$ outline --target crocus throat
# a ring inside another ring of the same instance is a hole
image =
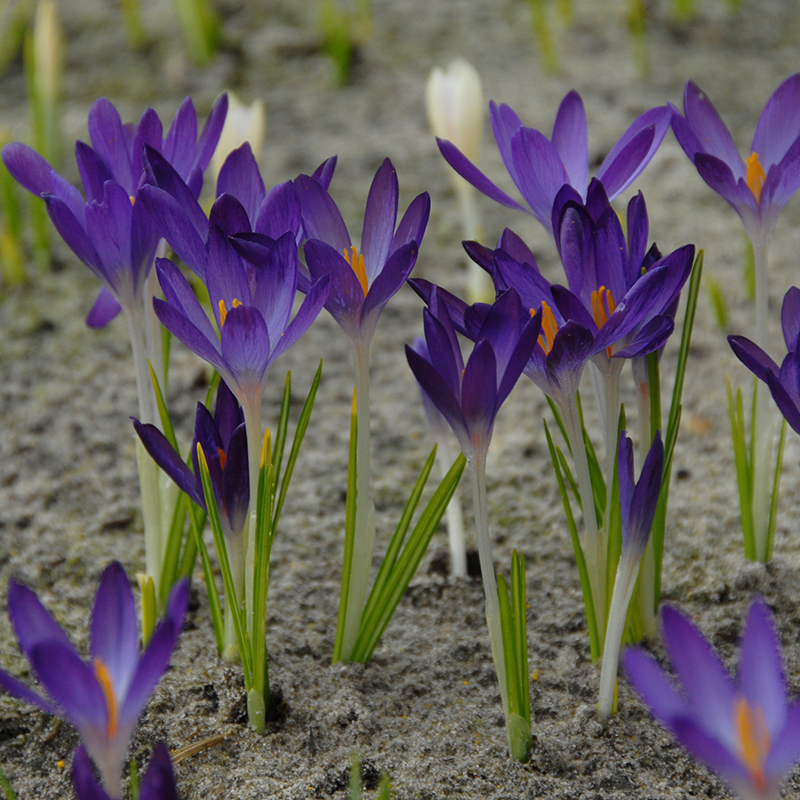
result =
[[[218,447],[217,449],[220,462],[220,467],[224,472],[226,460],[226,454],[223,449]]]
[[[756,152],[752,152],[746,160],[747,167],[746,180],[748,186],[751,190],[757,202],[759,202],[766,177],[766,174],[762,165]]]
[[[365,297],[368,291],[368,281],[365,269],[363,254],[359,255],[353,245],[351,248],[345,248],[343,252],[346,260],[355,273],[359,281]]]
[[[220,300],[219,305],[220,327],[224,326],[227,316],[228,311],[227,311],[224,300]],[[238,299],[234,298],[232,302],[232,308],[240,307],[242,304]]]
[[[558,325],[553,313],[546,301],[542,301],[542,322],[541,333],[538,339],[539,344],[547,356],[552,349],[555,337],[558,331]],[[531,316],[535,316],[535,309],[530,309]]]
[[[602,328],[616,309],[616,305],[611,292],[605,286],[601,286],[598,290],[592,292],[591,298],[594,319],[598,329]],[[610,359],[612,355],[612,346],[605,348]]]
[[[118,715],[116,699],[114,694],[112,682],[107,669],[105,665],[101,659],[95,658],[93,661],[95,675],[101,688],[106,702],[108,717],[108,727],[107,732],[109,737],[114,737],[117,731]]]
[[[764,765],[769,754],[771,742],[767,725],[761,707],[757,705],[751,706],[742,694],[736,700],[734,704],[734,725],[737,736],[738,754],[749,773],[753,784],[759,792],[764,792],[766,788],[766,781],[764,771]]]

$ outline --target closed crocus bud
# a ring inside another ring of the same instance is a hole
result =
[[[257,161],[260,156],[266,132],[266,112],[263,100],[257,99],[248,105],[242,102],[234,93],[228,91],[228,110],[224,126],[210,165],[211,176],[215,182],[224,163],[229,154],[247,141]]]
[[[457,58],[450,63],[446,70],[436,67],[430,72],[426,92],[426,107],[430,126],[437,137],[450,141],[473,162],[478,161],[482,135],[484,106],[482,86],[480,76],[475,68],[464,59]]]

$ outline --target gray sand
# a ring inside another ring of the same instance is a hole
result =
[[[146,709],[131,752],[142,767],[159,737],[175,748],[220,735],[226,739],[175,767],[185,798],[345,797],[351,752],[360,753],[369,797],[381,772],[390,772],[397,798],[663,798],[728,796],[725,787],[681,751],[620,681],[620,713],[604,728],[594,712],[600,670],[590,662],[578,577],[540,421],[548,414],[542,395],[527,381],[518,385],[500,415],[488,467],[490,515],[497,567],[507,572],[513,547],[523,551],[527,562],[529,660],[535,743],[530,764],[520,765],[507,757],[501,705],[490,653],[479,580],[449,580],[429,568],[446,543],[440,532],[369,665],[331,666],[342,544],[348,413],[353,379],[347,341],[326,315],[274,369],[263,412],[267,424],[275,417],[284,370],[292,368],[298,397],[308,386],[319,357],[326,363],[317,404],[273,553],[268,620],[272,688],[282,699],[263,737],[244,725],[242,673],[216,659],[203,581],[195,580],[192,607],[173,664]],[[267,101],[269,128],[262,164],[268,185],[289,178],[337,152],[339,164],[332,189],[348,222],[357,229],[371,175],[387,154],[398,168],[404,205],[419,191],[429,190],[434,208],[416,273],[463,292],[463,258],[455,197],[423,116],[423,91],[429,68],[462,54],[482,72],[487,98],[509,103],[528,124],[549,131],[560,98],[575,87],[586,101],[594,168],[636,114],[669,100],[681,104],[683,82],[691,76],[709,93],[744,151],[768,94],[796,68],[800,18],[790,0],[745,0],[734,17],[719,0],[704,0],[691,26],[669,22],[665,2],[652,4],[649,79],[638,78],[629,55],[622,2],[575,0],[575,27],[560,36],[562,76],[543,76],[531,40],[526,3],[474,3],[463,0],[376,2],[374,38],[362,51],[351,87],[332,89],[329,66],[315,46],[312,9],[287,0],[269,5],[222,0],[227,46],[212,67],[198,72],[184,60],[170,3],[144,2],[145,23],[157,37],[145,55],[128,51],[113,3],[78,0],[61,5],[68,39],[65,117],[66,140],[86,137],[86,112],[95,98],[104,93],[132,120],[150,103],[168,120],[188,92],[204,114],[224,87]],[[53,270],[0,300],[0,595],[12,574],[30,585],[83,647],[95,584],[106,562],[117,557],[132,574],[144,563],[130,415],[137,401],[124,324],[93,333],[82,324],[97,288],[90,273],[59,242]],[[713,322],[706,295],[702,295],[684,396],[684,424],[675,457],[664,579],[665,599],[686,609],[733,665],[741,618],[754,591],[762,593],[776,612],[793,696],[800,691],[800,548],[793,520],[799,503],[798,436],[789,434],[773,563],[749,565],[743,556],[725,399],[725,375],[747,388],[751,383]],[[421,330],[421,302],[405,288],[385,310],[373,347],[373,448],[380,554],[409,491],[431,445],[402,347]],[[706,187],[670,135],[638,185],[650,209],[651,235],[665,252],[690,241],[707,250],[706,270],[722,284],[731,308],[730,332],[751,332],[754,315],[741,290],[741,226],[734,212]],[[21,799],[71,797],[68,767],[78,736],[69,728],[3,695],[0,699],[0,761]],[[188,444],[195,402],[204,395],[205,370],[193,355],[175,346],[169,401],[183,441]],[[775,317],[796,269],[800,208],[796,199],[785,209],[772,245],[772,306]],[[554,249],[535,221],[481,199],[488,244],[508,225],[530,241],[548,278],[560,279]],[[22,71],[18,63],[0,78],[0,121],[26,131]],[[1,667],[29,678],[4,612],[0,617]],[[487,129],[483,166],[502,186],[514,192]],[[675,343],[664,356],[665,375],[672,375]],[[798,797],[800,782],[789,781],[785,796]],[[778,355],[778,323],[771,330]]]

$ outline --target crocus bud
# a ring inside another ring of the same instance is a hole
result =
[[[211,161],[210,170],[212,178],[216,181],[223,164],[230,153],[246,142],[250,144],[254,156],[258,161],[262,149],[266,131],[266,112],[263,100],[257,99],[248,105],[243,103],[233,92],[228,91],[228,110],[223,129],[218,144]]]
[[[437,137],[451,141],[473,163],[478,162],[482,135],[484,102],[481,80],[477,70],[464,59],[457,58],[450,63],[446,70],[436,67],[430,72],[426,92],[426,109],[431,128]]]

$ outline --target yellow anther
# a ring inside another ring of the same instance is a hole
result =
[[[594,319],[597,325],[598,329],[602,328],[616,309],[616,305],[611,292],[605,286],[601,286],[598,290],[592,292],[592,306]],[[612,358],[612,348],[610,345],[606,350],[608,357]]]
[[[760,198],[764,183],[766,178],[766,174],[762,165],[756,152],[752,152],[750,156],[746,159],[747,166],[746,181],[754,196],[757,202],[760,202]]]
[[[737,698],[734,705],[734,721],[737,734],[739,755],[749,772],[752,782],[759,792],[764,792],[766,788],[764,766],[769,754],[771,742],[768,727],[762,710],[759,705],[751,706],[743,695]]]
[[[350,249],[345,248],[343,252],[346,260],[355,273],[360,283],[365,297],[368,291],[368,281],[365,269],[364,258],[363,254],[358,255],[356,249],[353,245]]]
[[[542,301],[542,324],[541,331],[538,342],[545,354],[549,354],[553,346],[554,340],[558,330],[558,325],[553,313],[546,301]],[[534,309],[531,309],[531,316],[535,314]]]
[[[220,468],[224,471],[227,458],[225,451],[221,448],[218,447],[217,449],[220,462]]]
[[[131,195],[129,195],[129,198],[132,206],[134,205],[136,200],[135,196]]]
[[[227,311],[224,300],[220,300],[219,305],[220,327],[224,326],[227,316],[228,311]],[[242,304],[238,299],[234,298],[232,302],[232,308],[240,307]]]
[[[95,658],[93,662],[95,675],[103,693],[106,702],[108,717],[108,728],[107,732],[109,737],[115,736],[117,730],[118,718],[118,712],[116,700],[113,689],[112,682],[105,665],[101,659]]]

